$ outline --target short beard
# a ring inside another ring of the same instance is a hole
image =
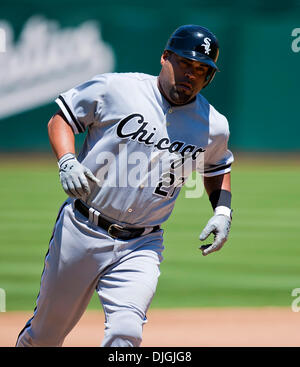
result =
[[[185,93],[183,92],[185,91],[178,91],[177,87],[176,86],[172,86],[169,91],[168,96],[169,94],[169,98],[172,103],[180,105],[188,103],[192,97],[192,96]]]
[[[158,81],[158,87],[163,96],[168,100],[170,104],[175,105],[183,105],[189,103],[192,99],[193,101],[195,97],[193,98],[187,94],[184,93],[184,91],[178,91],[177,87],[175,85],[171,86],[165,86],[165,90],[162,86],[162,85],[159,78]],[[168,91],[168,93],[165,92]]]

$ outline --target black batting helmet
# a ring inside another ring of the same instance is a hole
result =
[[[219,53],[219,48],[218,41],[215,35],[206,28],[198,25],[183,25],[175,30],[167,42],[165,49],[173,52],[182,57],[204,63],[210,66],[210,71],[207,76],[207,81],[206,86],[211,82],[215,74],[219,70],[216,64]]]

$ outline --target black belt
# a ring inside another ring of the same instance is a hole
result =
[[[114,238],[124,239],[124,240],[128,239],[132,239],[141,236],[144,232],[146,228],[131,228],[123,227],[118,224],[111,222],[104,218],[100,215],[97,215],[96,222],[97,225],[107,231],[110,236]],[[90,207],[89,207],[79,199],[76,199],[74,203],[75,208],[84,216],[89,219],[90,217]],[[154,232],[160,229],[159,225],[153,227],[152,231],[150,233]]]

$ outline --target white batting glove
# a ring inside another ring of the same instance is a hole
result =
[[[60,180],[64,190],[70,197],[80,198],[86,195],[90,194],[90,190],[89,183],[87,178],[96,183],[99,184],[100,182],[93,174],[90,169],[81,164],[72,153],[68,153],[62,156],[58,162]]]
[[[203,245],[198,248],[202,251],[202,255],[205,256],[213,252],[220,250],[224,244],[227,240],[229,234],[231,223],[231,217],[223,214],[215,214],[208,222],[199,237],[200,240],[203,241],[208,238],[210,234],[214,233],[214,240],[212,244]]]

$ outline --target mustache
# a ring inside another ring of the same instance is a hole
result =
[[[180,86],[178,87],[182,86],[187,88],[191,90],[195,87],[194,86],[193,83],[185,81],[179,81],[181,82],[176,82],[176,86]]]

